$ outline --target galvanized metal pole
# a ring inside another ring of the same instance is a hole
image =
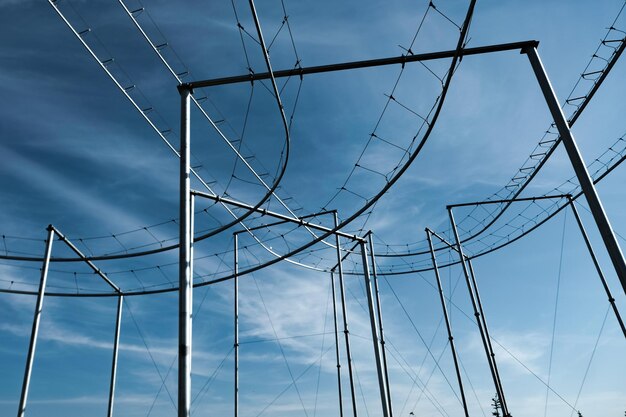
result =
[[[193,285],[194,263],[194,242],[195,220],[195,211],[194,213],[195,205],[195,195],[190,192],[189,215],[189,264],[190,276],[192,287]]]
[[[484,322],[481,318],[481,313],[479,312],[477,300],[472,285],[468,268],[466,264],[466,258],[461,248],[460,240],[452,211],[450,207],[448,207],[448,212],[455,240],[456,249],[459,255],[461,264],[469,294],[477,324],[486,356],[497,395],[503,406],[504,417],[509,417],[508,409],[506,409],[503,390],[500,384],[495,364],[493,360],[487,339],[485,329],[483,326]]]
[[[374,248],[372,234],[371,231],[368,235],[368,242],[370,251],[372,275],[374,283],[374,293],[378,318],[380,341],[382,356],[382,360],[386,390],[389,414],[390,417],[394,416],[393,415],[390,386],[387,362],[383,326],[383,321],[382,310],[379,291],[378,281]]]
[[[123,301],[123,295],[120,294],[118,297],[117,314],[116,319],[116,325],[114,338],[113,353],[111,373],[107,417],[113,417],[113,411],[115,392],[117,369],[119,346],[120,335],[122,315]]]
[[[342,395],[341,372],[340,352],[339,345],[339,339],[338,320],[337,316],[336,295],[334,273],[330,272],[332,292],[333,319],[334,323],[335,350],[336,356],[337,377],[338,387],[339,413],[340,417],[343,417],[343,402]]]
[[[181,97],[181,123],[180,146],[180,186],[179,237],[180,241],[179,256],[179,343],[178,366],[178,417],[190,417],[191,395],[191,358],[192,340],[191,336],[192,324],[192,282],[191,257],[190,184],[190,102],[191,90],[183,86],[178,86]]]
[[[360,248],[362,260],[366,294],[368,302],[368,307],[374,352],[379,386],[383,417],[389,417],[389,408],[387,391],[386,387],[379,342],[378,339],[378,330],[372,289],[365,242],[361,240],[360,244]]]
[[[356,398],[356,393],[353,372],[348,325],[347,307],[346,302],[344,281],[340,240],[339,235],[335,233],[336,242],[337,264],[342,310],[343,322],[343,329],[346,347],[346,352],[348,367],[349,378],[351,398],[353,413],[353,417],[358,417]],[[339,223],[336,211],[334,214],[334,221],[335,229]]]
[[[545,99],[553,118],[582,190],[593,216],[623,289],[626,294],[626,262],[620,247],[593,183],[569,126],[538,54],[536,47],[527,47],[522,50],[528,57]]]
[[[233,277],[234,285],[234,417],[238,417],[239,403],[239,306],[238,293],[239,289],[238,282],[238,234],[234,232],[234,279]]]
[[[605,278],[592,246],[578,212],[575,206],[574,200],[570,198],[569,203],[582,235],[587,248],[602,284],[615,315],[625,338],[626,338],[626,328],[618,309],[611,291]]]
[[[496,361],[495,353],[493,349],[485,316],[479,291],[473,266],[470,258],[466,257],[466,261],[469,267],[470,275],[479,309],[480,315],[484,330],[490,355],[492,360],[496,378],[502,394],[501,402],[503,409],[504,417],[508,417],[509,416],[507,403],[504,395],[504,391]]]
[[[34,358],[35,354],[41,315],[42,311],[50,259],[52,246],[54,235],[54,228],[50,224],[47,229],[48,233],[45,250],[43,267],[42,268],[38,293],[32,326],[28,352],[27,357],[19,405],[17,415],[19,417],[23,417],[25,414]]]
[[[433,267],[435,274],[442,308],[452,354],[457,378],[459,386],[465,417],[469,417],[469,413],[463,385],[462,378],[452,332],[446,303],[435,255],[431,237],[430,230],[426,228],[426,234],[429,246]]]

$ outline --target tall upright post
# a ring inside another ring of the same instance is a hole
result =
[[[340,240],[339,234],[335,233],[336,242],[337,264],[342,310],[343,322],[343,330],[346,347],[346,354],[348,366],[349,379],[353,416],[358,417],[356,398],[356,393],[353,373],[352,358],[351,354],[349,333],[348,326],[348,321],[345,291]],[[337,212],[334,212],[334,225],[336,229],[339,225]]]
[[[178,365],[178,417],[190,417],[191,395],[191,360],[192,340],[191,336],[192,326],[192,292],[190,208],[191,204],[190,183],[190,103],[191,89],[181,84],[179,88],[181,99],[180,167],[180,176],[179,245],[179,342]]]
[[[429,246],[433,267],[435,274],[442,308],[447,331],[455,368],[455,370],[459,386],[465,417],[469,417],[469,413],[466,399],[464,391],[463,383],[453,337],[446,303],[439,272],[431,237],[430,230],[426,228],[426,234]]]
[[[238,234],[234,232],[234,279],[233,277],[234,285],[234,360],[234,417],[238,417],[239,405],[239,306],[238,293],[239,289],[238,282],[238,275],[239,271],[238,264]]]
[[[23,417],[25,414],[34,358],[35,354],[39,328],[40,320],[42,312],[44,298],[50,259],[54,234],[54,228],[50,224],[47,229],[48,233],[45,250],[44,259],[40,280],[37,299],[35,308],[27,357],[23,381],[22,385],[21,394],[17,416]]]
[[[618,309],[611,291],[605,278],[592,246],[578,212],[575,206],[573,199],[570,196],[569,203],[582,235],[587,248],[602,284],[615,315],[625,338],[626,338],[626,328]]]
[[[374,294],[377,312],[382,357],[382,361],[386,391],[389,415],[391,417],[393,416],[390,385],[385,345],[383,322],[382,309],[380,298],[375,256],[372,233],[368,233],[368,243],[370,251],[372,276],[374,284]]]
[[[107,417],[113,417],[113,411],[115,392],[117,369],[119,347],[120,333],[121,327],[123,299],[123,295],[119,294],[118,297],[116,324],[114,339],[112,363],[111,372],[108,405]]]
[[[483,325],[484,330],[490,355],[492,359],[494,369],[497,382],[500,387],[501,392],[504,393],[502,384],[494,352],[488,327],[485,316],[479,291],[473,266],[470,258],[466,256],[466,261],[469,267],[470,275],[479,309],[481,321]],[[508,407],[505,396],[503,394],[501,400],[505,417],[508,416]]]
[[[194,260],[194,242],[195,220],[195,214],[194,210],[195,206],[195,195],[190,192],[189,217],[189,270],[192,289],[193,289]],[[194,308],[192,302],[190,302],[190,309]],[[189,337],[192,338],[192,335]],[[193,313],[192,318],[193,320]]]
[[[504,417],[509,417],[510,415],[507,408],[503,390],[498,377],[495,361],[489,346],[484,326],[484,322],[481,318],[481,314],[478,307],[477,296],[474,292],[468,268],[466,264],[466,258],[463,252],[452,210],[449,206],[448,212],[455,240],[456,250],[458,252],[468,291],[479,331],[486,356],[497,395],[502,404]]]
[[[555,123],[562,141],[593,216],[622,287],[626,294],[626,261],[598,195],[593,181],[590,176],[564,114],[535,47],[527,47],[522,50],[528,57],[545,99]]]
[[[343,417],[343,401],[342,394],[341,371],[340,352],[339,343],[339,339],[338,320],[337,316],[336,295],[334,273],[330,272],[331,285],[332,291],[332,301],[333,311],[334,331],[335,345],[336,361],[337,375],[338,389],[339,411],[339,416]]]
[[[368,307],[372,337],[379,387],[382,409],[382,417],[389,417],[389,406],[381,355],[378,334],[376,315],[374,303],[374,298],[372,290],[365,241],[359,241],[362,260],[366,294],[368,302]]]

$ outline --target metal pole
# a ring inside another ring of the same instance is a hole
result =
[[[234,233],[234,238],[234,311],[234,417],[238,417],[239,401],[239,314],[238,293],[239,289],[238,282],[238,234]]]
[[[190,193],[189,221],[189,272],[191,291],[191,295],[189,301],[189,306],[190,322],[193,322],[194,315],[193,312],[193,288],[194,266],[194,242],[195,220],[195,215],[194,211],[195,207],[195,196]],[[189,336],[190,346],[192,346],[193,336],[193,329],[190,325],[189,332]],[[190,364],[192,360],[192,355],[190,350]],[[191,375],[191,366],[189,372]]]
[[[111,373],[107,417],[113,417],[113,411],[115,391],[119,346],[120,332],[121,326],[123,299],[123,295],[119,295],[118,298],[117,312],[116,325],[114,339],[113,353]]]
[[[477,283],[472,263],[470,258],[466,256],[466,261],[469,267],[470,275],[479,309],[481,319],[485,333],[486,338],[496,377],[498,384],[502,393],[501,402],[503,407],[504,417],[509,417],[508,409],[501,380],[498,369],[494,351],[492,345],[487,324]]]
[[[388,404],[389,416],[392,417],[393,415],[388,369],[387,362],[384,335],[382,310],[379,292],[378,280],[373,242],[372,233],[368,233],[368,240],[370,251],[372,274],[374,285],[374,293],[378,318],[378,322],[383,366],[386,391]]]
[[[607,283],[598,261],[579,214],[575,206],[573,199],[569,198],[569,203],[577,222],[585,243],[593,262],[606,294],[620,326],[620,327],[626,339],[626,328],[623,321],[609,287]]]
[[[374,304],[374,298],[371,286],[371,282],[367,257],[367,251],[365,242],[360,242],[360,246],[365,284],[365,288],[368,302],[368,306],[373,345],[378,378],[382,409],[383,413],[383,417],[389,417],[388,397],[386,387],[378,338],[378,333],[376,316]]]
[[[255,208],[254,206],[242,202],[196,190],[190,191],[195,195],[223,204],[241,208],[272,217],[300,225],[301,226],[326,232],[330,235],[332,233],[336,234],[342,237],[356,241],[361,240],[360,237],[314,223],[303,221],[302,219],[311,216],[305,216],[300,218],[288,216],[259,207]]]
[[[467,266],[465,262],[465,256],[463,253],[457,228],[455,223],[453,214],[451,208],[448,208],[448,212],[455,240],[455,244],[459,255],[465,279],[477,324],[486,356],[497,395],[505,408],[504,395],[498,380],[494,362],[490,351],[485,332],[481,318],[481,314],[478,309],[477,303],[470,279],[470,274]],[[504,417],[508,417],[509,415],[508,410],[504,409]]]
[[[396,57],[341,63],[311,67],[297,68],[289,70],[279,70],[271,72],[257,73],[207,80],[194,81],[188,84],[194,88],[202,88],[212,86],[256,81],[265,79],[307,75],[312,74],[381,66],[397,64],[405,65],[406,63],[428,61],[430,60],[452,58],[457,55],[461,57],[489,53],[513,50],[519,50],[525,47],[534,46],[538,46],[538,41],[532,40],[519,42],[484,46],[478,47],[427,53],[404,55]]]
[[[596,190],[566,119],[561,109],[557,98],[535,47],[528,47],[521,50],[527,55],[558,130],[576,175],[598,228],[623,289],[626,294],[626,262],[622,252]]]
[[[54,233],[53,225],[49,225],[47,229],[48,233],[45,250],[44,261],[42,269],[38,293],[34,315],[26,363],[17,417],[23,417],[25,413],[33,363],[35,354],[38,334],[40,321],[43,305],[51,252]]]
[[[334,273],[330,272],[332,292],[333,317],[334,323],[334,333],[335,341],[336,361],[337,373],[338,389],[339,409],[339,413],[340,417],[343,417],[343,402],[342,395],[341,372],[340,352],[339,345],[339,340],[338,321],[337,314],[336,297],[335,284]]]
[[[340,240],[339,235],[335,233],[337,258],[338,262],[337,264],[342,310],[344,334],[346,347],[346,353],[348,366],[350,389],[353,413],[354,417],[357,417],[357,411],[356,394],[353,374],[352,361],[349,336],[347,311],[344,282],[341,251]],[[334,216],[334,222],[335,228],[339,225],[337,213],[335,211]]]
[[[445,321],[452,354],[463,405],[465,417],[469,417],[468,408],[463,386],[462,378],[451,328],[447,307],[437,264],[435,254],[429,229],[426,229],[426,234],[429,246],[433,267],[435,274],[442,308]]]
[[[192,290],[190,218],[190,105],[191,89],[178,87],[181,97],[180,171],[180,206],[179,237],[180,241],[179,254],[179,343],[178,366],[178,417],[190,417],[191,395],[191,357],[192,299]]]

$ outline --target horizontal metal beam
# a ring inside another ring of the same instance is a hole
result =
[[[399,64],[404,65],[408,63],[425,61],[449,58],[453,58],[457,54],[457,50],[447,50],[427,53],[407,55],[403,55],[395,57],[358,61],[309,67],[275,71],[271,75],[269,72],[257,73],[206,80],[194,81],[189,83],[183,84],[183,88],[190,89],[247,82],[253,82],[259,80],[270,79],[272,75],[277,78],[296,76],[302,76],[312,74],[382,66]],[[534,40],[510,43],[490,45],[478,47],[461,49],[460,53],[460,57],[489,53],[523,49],[537,47],[539,42]]]
[[[307,222],[301,219],[292,217],[267,210],[268,209],[258,208],[254,209],[254,206],[241,202],[195,190],[191,190],[191,194],[209,199],[219,203],[223,203],[229,205],[249,210],[252,210],[263,215],[265,215],[303,226],[329,233],[333,233],[346,238],[356,241],[361,241],[365,242],[365,239],[358,236],[346,233],[323,226]]]
[[[243,233],[249,233],[249,232],[265,228],[269,228],[275,226],[291,222],[293,222],[293,218],[289,220],[280,220],[275,222],[264,224],[258,226],[246,228],[246,229],[235,231],[233,234],[235,235]],[[333,213],[337,210],[329,210],[298,217],[298,219],[302,220],[308,218],[316,217]]]

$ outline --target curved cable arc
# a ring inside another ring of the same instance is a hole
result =
[[[300,247],[279,258],[272,259],[263,265],[247,269],[248,274],[264,267],[269,266],[303,251],[331,235],[336,231],[341,229],[358,217],[381,198],[395,183],[417,157],[433,130],[442,108],[463,47],[473,12],[476,0],[471,0],[467,12],[451,64],[433,117],[422,139],[411,156],[407,161],[380,191],[362,207],[331,230]],[[271,77],[274,90],[288,140],[289,138],[289,131],[275,79],[272,70],[268,54],[265,48],[253,0],[249,0],[250,5],[262,45],[265,58]],[[122,254],[115,258],[111,257],[89,258],[89,260],[100,260],[125,258],[141,255],[133,254]],[[144,254],[153,254],[177,248],[178,244],[169,247],[145,251]],[[217,233],[213,231],[194,239],[195,243]],[[260,202],[252,209],[242,217],[248,217],[252,212],[260,207],[267,199]],[[209,282],[195,285],[200,286],[223,281],[231,278],[221,278]],[[176,290],[172,289],[154,290],[159,293]],[[286,163],[283,171],[277,179],[280,181],[286,170]],[[18,260],[36,261],[36,259],[24,257]],[[60,262],[63,258],[51,258],[50,261]],[[64,261],[78,261],[82,259],[69,258]],[[286,162],[290,152],[286,152]],[[48,0],[55,9],[52,0]],[[289,145],[289,139],[286,144]]]
[[[579,104],[574,112],[568,120],[568,125],[573,126],[587,106],[611,71],[615,64],[619,59],[626,48],[626,38],[623,38],[619,47],[614,49],[610,59],[602,70],[601,75],[595,79],[591,88],[584,96],[583,101]],[[507,195],[507,199],[515,199],[521,194],[540,171],[561,142],[559,135],[530,173],[525,176],[524,183],[517,184],[517,190]],[[619,11],[611,26],[602,40],[575,84],[563,105],[569,104],[572,95],[581,81],[584,77],[587,70],[590,66],[599,50],[605,43],[608,37],[615,28],[613,26],[618,20],[626,5],[625,3]],[[497,221],[512,204],[507,202],[492,219],[479,230],[463,238],[461,243],[464,243],[475,238],[483,233]],[[402,253],[377,253],[378,256],[385,257],[394,257],[415,256],[427,254],[429,250],[423,250],[414,252],[410,251]],[[497,196],[501,191],[506,189],[512,185],[512,181],[507,185],[492,195],[487,200]],[[543,140],[550,131],[549,128],[533,151],[534,152],[540,147]],[[528,168],[523,166],[516,173],[523,172]],[[531,155],[527,160],[533,159]]]
[[[215,131],[236,156],[261,184],[266,190],[270,191],[271,187],[267,184],[240,152],[224,134],[214,121],[211,118],[195,97],[191,96],[193,102],[197,108]],[[118,0],[118,2],[124,10],[142,36],[150,46],[152,50],[156,53],[162,63],[181,86],[183,82],[181,78],[163,56],[132,13],[128,8],[123,0]],[[275,187],[271,195],[295,218],[297,218],[296,214],[291,209],[275,192]],[[308,231],[314,236],[316,236],[314,232],[307,228]],[[181,63],[184,64],[181,59]],[[279,106],[282,108],[282,104]]]

